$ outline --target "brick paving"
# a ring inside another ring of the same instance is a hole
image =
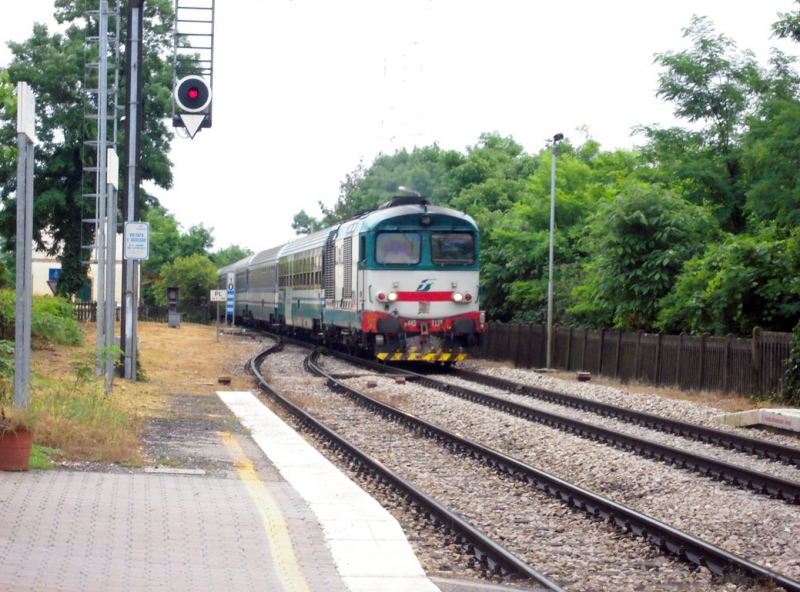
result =
[[[319,528],[293,490],[284,483],[267,484],[286,513],[297,557],[307,582],[278,581],[264,524],[259,518],[242,481],[193,475],[133,474],[56,471],[31,471],[27,473],[0,473],[0,555],[3,559],[0,574],[0,591],[172,590],[213,591],[228,590],[345,590],[324,544]]]

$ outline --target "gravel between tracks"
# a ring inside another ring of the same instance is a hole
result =
[[[689,473],[494,411],[408,383],[398,386],[391,378],[359,376],[349,382],[387,402],[590,489],[795,579],[800,575],[800,546],[795,540],[800,528],[798,508],[721,485]],[[610,536],[606,525],[592,523],[551,501],[541,500],[525,486],[499,477],[482,467],[458,468],[434,444],[424,444],[424,453],[408,451],[402,441],[393,439],[398,428],[380,428],[369,437],[365,426],[376,424],[366,416],[354,425],[348,417],[356,414],[349,405],[344,415],[322,403],[338,397],[321,390],[322,382],[303,373],[300,361],[306,352],[300,350],[270,356],[267,365],[270,376],[282,379],[278,388],[297,397],[315,413],[330,413],[331,421],[355,426],[348,436],[366,448],[375,448],[377,456],[400,472],[408,472],[416,484],[469,518],[475,525],[495,536],[502,537],[533,565],[576,590],[584,589],[581,574],[596,571],[594,562],[612,556],[619,560],[619,567],[606,584],[625,590],[658,590],[668,578],[670,589],[702,585],[728,590],[770,589],[744,586],[731,582],[712,582],[706,569],[692,570],[659,557],[640,541]],[[667,400],[650,404],[650,412],[686,419],[685,402]],[[441,548],[434,558],[425,557],[430,544],[417,544],[422,562],[430,572],[442,571]],[[641,566],[663,577],[657,584],[633,570]],[[325,366],[335,371],[359,373],[326,357]],[[492,532],[509,515],[516,524],[512,531]],[[470,497],[479,503],[464,506],[464,485],[470,483]],[[439,490],[444,476],[456,485],[447,491]],[[367,389],[367,380],[378,382],[377,388]],[[544,535],[551,544],[538,545]],[[472,479],[476,474],[486,474],[484,479]]]

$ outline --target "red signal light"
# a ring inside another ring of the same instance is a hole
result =
[[[200,76],[192,75],[184,78],[177,83],[174,91],[174,95],[176,106],[186,113],[192,113],[209,112],[208,109],[211,102],[211,89],[207,82]]]

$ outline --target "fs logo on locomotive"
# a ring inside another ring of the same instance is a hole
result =
[[[422,279],[420,285],[416,289],[417,292],[426,292],[430,291],[433,285],[434,279]]]

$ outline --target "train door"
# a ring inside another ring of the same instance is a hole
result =
[[[324,303],[323,318],[323,327],[335,324],[334,314],[335,298],[336,294],[335,285],[335,276],[336,238],[338,231],[338,227],[329,233],[323,249],[322,258],[322,283]]]
[[[367,238],[365,234],[358,235],[357,260],[356,288],[357,304],[357,310],[360,314],[365,308],[366,288],[366,242]]]
[[[293,317],[292,312],[293,280],[294,282],[293,269],[293,255],[288,255],[280,261],[280,299],[283,305],[283,316],[286,324],[291,326]]]

